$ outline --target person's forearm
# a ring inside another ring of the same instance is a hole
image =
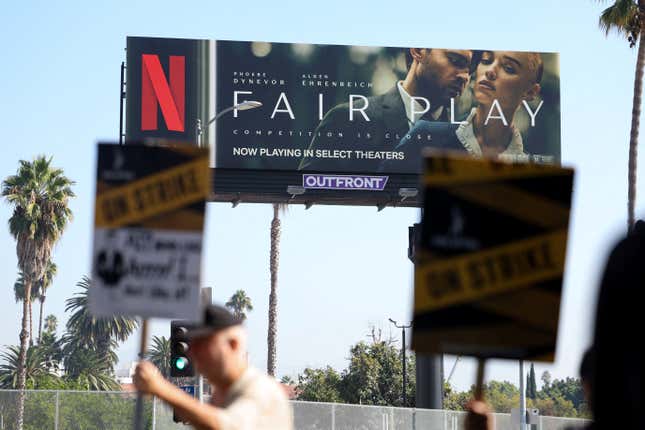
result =
[[[169,382],[165,382],[163,390],[156,396],[174,408],[177,413],[183,420],[187,421],[196,428],[200,430],[218,430],[221,428],[220,423],[220,413],[217,408],[208,404],[203,404],[174,385]]]

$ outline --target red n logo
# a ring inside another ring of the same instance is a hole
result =
[[[165,75],[158,55],[142,54],[141,124],[141,131],[158,130],[157,106],[160,106],[162,114],[167,126],[168,130],[181,132],[185,131],[185,56],[169,56],[169,80]]]

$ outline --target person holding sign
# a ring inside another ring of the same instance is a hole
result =
[[[215,389],[211,404],[202,404],[162,377],[157,368],[149,362],[143,361],[136,368],[134,382],[138,391],[156,396],[173,407],[179,416],[197,429],[222,430],[293,430],[292,412],[286,396],[275,381],[248,365],[246,349],[246,334],[239,319],[235,318],[226,308],[211,304],[205,310],[203,323],[190,329],[186,335],[190,339],[189,354],[198,372],[205,376]]]
[[[643,429],[643,411],[645,407],[645,372],[642,365],[645,361],[645,352],[641,339],[625,332],[636,330],[642,326],[642,302],[639,298],[645,279],[645,222],[638,221],[628,236],[618,242],[609,255],[602,278],[597,304],[593,345],[585,355],[581,371],[583,382],[590,391],[589,401],[594,422],[585,429]],[[469,404],[466,430],[489,430],[492,420],[488,406],[482,401],[474,401]]]

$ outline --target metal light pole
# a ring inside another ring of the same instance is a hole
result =
[[[403,380],[402,397],[403,395],[403,407],[405,407],[407,403],[407,395],[406,391],[407,383],[406,355],[405,351],[406,343],[406,338],[405,329],[413,327],[411,324],[405,325],[398,325],[397,322],[390,318],[389,317],[389,321],[394,324],[395,328],[401,328],[402,332],[402,343],[401,350],[402,358]]]
[[[262,103],[258,101],[245,101],[229,107],[224,109],[218,113],[205,124],[206,128],[219,119],[223,115],[231,111],[236,110],[241,110],[239,111],[254,109],[262,106]],[[196,127],[197,141],[198,147],[202,147],[202,138],[203,132],[202,123],[201,119],[196,119]]]

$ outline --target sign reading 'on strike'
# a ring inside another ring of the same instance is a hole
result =
[[[413,348],[418,352],[469,355],[485,358],[503,358],[553,361],[556,345],[573,181],[573,169],[534,164],[514,164],[435,154],[427,158],[424,180],[424,210],[420,248],[415,273]]]
[[[93,255],[92,286],[89,300],[92,314],[99,317],[117,315],[190,319],[195,318],[199,304],[202,241],[205,203],[210,187],[208,160],[208,150],[197,148],[135,145],[123,146],[101,143],[98,148],[98,162]]]

